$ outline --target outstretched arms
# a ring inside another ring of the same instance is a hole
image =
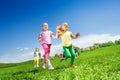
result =
[[[62,34],[62,32],[58,30],[57,29],[56,38],[60,38]]]
[[[78,33],[74,35],[72,34],[71,33],[71,38],[75,39],[80,36],[80,33]]]

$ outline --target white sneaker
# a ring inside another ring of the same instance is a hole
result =
[[[54,70],[54,67],[52,66],[48,66],[49,71],[50,70]]]

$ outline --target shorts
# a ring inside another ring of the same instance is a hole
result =
[[[43,57],[46,58],[46,54],[50,53],[51,44],[49,44],[43,43],[42,46],[44,50],[44,54]]]
[[[37,63],[39,59],[36,57],[34,59],[34,63]]]

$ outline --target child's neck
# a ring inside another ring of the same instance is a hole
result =
[[[45,31],[49,31],[47,30],[42,30]]]
[[[68,30],[64,31],[62,32],[64,33],[68,31]]]

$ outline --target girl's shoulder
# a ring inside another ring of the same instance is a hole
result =
[[[45,31],[41,31],[40,34],[53,34],[53,32],[49,30]]]
[[[55,34],[50,30],[48,30],[49,35],[50,34]]]
[[[68,34],[69,34],[73,33],[70,31],[65,32]]]
[[[48,30],[48,32],[53,32],[50,30]]]
[[[67,35],[71,35],[73,33],[71,31],[67,31],[66,33]]]
[[[70,33],[72,32],[70,31],[66,31]]]
[[[45,31],[41,30],[43,31],[40,31],[40,35],[41,34]]]

